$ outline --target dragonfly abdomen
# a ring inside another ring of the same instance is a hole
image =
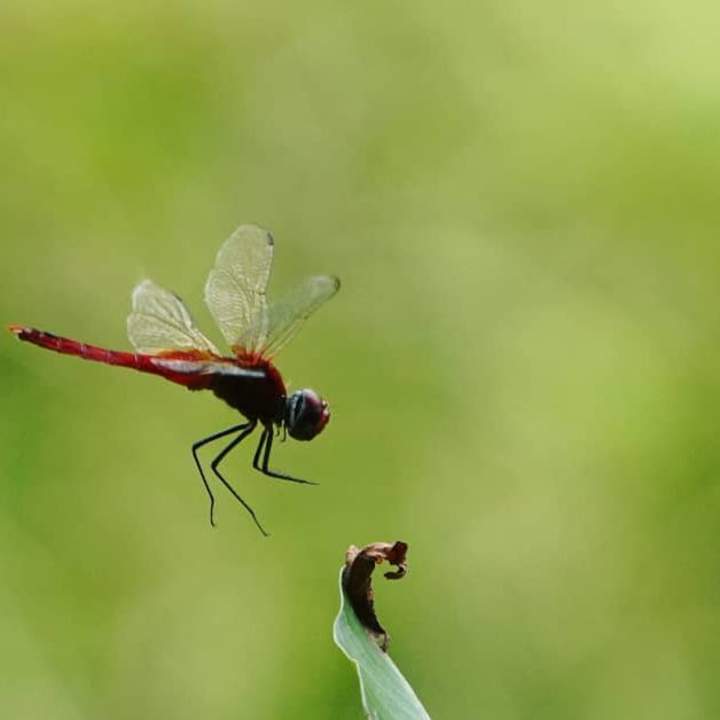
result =
[[[19,325],[11,325],[7,328],[21,340],[58,353],[80,357],[87,360],[121,367],[125,367],[148,373],[162,376],[171,381],[193,389],[203,389],[209,385],[210,377],[201,375],[175,371],[167,361],[160,361],[155,356],[112,350],[84,343],[43,331]]]
[[[128,352],[114,351],[58,336],[48,332],[18,325],[11,325],[8,329],[16,335],[19,339],[59,353],[77,356],[89,360],[108,364],[130,366],[140,369],[137,355]]]

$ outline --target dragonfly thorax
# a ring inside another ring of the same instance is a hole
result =
[[[328,403],[324,400],[314,391],[310,389],[305,389],[294,392],[286,401],[285,416],[284,421],[290,436],[298,440],[310,440],[320,433],[330,419],[330,414]]]

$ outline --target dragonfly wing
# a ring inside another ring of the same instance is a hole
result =
[[[340,282],[337,277],[329,276],[311,276],[279,301],[271,305],[268,311],[267,319],[262,330],[264,334],[262,343],[256,350],[264,356],[269,358],[277,354],[294,336],[298,332],[302,325],[315,311],[336,294],[340,286]]]
[[[192,359],[189,353],[187,358],[182,357],[182,352],[176,356],[158,357],[152,359],[153,365],[175,373],[197,377],[211,375],[215,376],[238,377],[262,379],[266,377],[266,371],[259,369],[241,367],[229,361],[220,361]]]
[[[267,303],[266,294],[273,257],[273,238],[268,231],[253,225],[242,225],[224,243],[218,252],[214,268],[210,272],[205,288],[205,301],[228,344],[232,346],[242,345],[246,349],[252,351],[263,341],[267,324]]]
[[[149,280],[145,280],[136,286],[132,294],[132,310],[127,320],[128,338],[138,353],[154,354],[172,351],[199,351],[210,356],[218,356],[219,352],[209,340],[197,329],[189,312],[180,298],[173,293],[162,288]]]

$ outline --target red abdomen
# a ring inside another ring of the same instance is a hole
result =
[[[87,360],[133,369],[142,372],[158,375],[176,383],[192,389],[203,389],[209,387],[212,379],[211,375],[204,375],[175,372],[166,365],[157,364],[158,358],[154,356],[120,351],[115,351],[83,343],[32,328],[16,325],[11,325],[7,328],[16,335],[19,339],[59,353],[80,357]],[[198,359],[191,353],[175,353],[173,357],[188,359]]]

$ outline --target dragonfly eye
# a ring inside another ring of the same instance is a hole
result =
[[[285,422],[290,436],[298,440],[310,440],[320,433],[330,419],[330,413],[327,402],[321,399],[313,390],[305,389],[294,392],[287,400]]]

